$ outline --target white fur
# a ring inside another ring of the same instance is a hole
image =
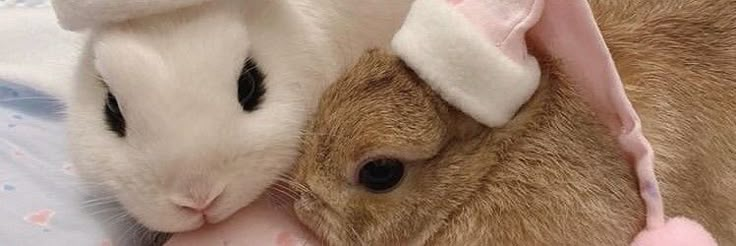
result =
[[[540,74],[539,66],[535,58],[528,55],[521,64],[507,57],[500,48],[488,41],[481,31],[467,20],[462,13],[456,11],[444,0],[417,0],[411,8],[405,22],[392,41],[392,46],[396,53],[424,80],[448,102],[480,122],[491,127],[501,126],[510,120],[521,106],[532,96],[538,85]]]
[[[252,201],[290,167],[297,152],[299,133],[323,89],[364,50],[376,45],[387,44],[404,17],[399,11],[384,15],[378,11],[384,4],[377,2],[369,9],[360,10],[363,16],[342,14],[333,7],[359,3],[363,0],[350,0],[341,5],[332,5],[330,0],[252,0],[221,0],[190,8],[113,25],[95,31],[80,64],[75,91],[69,110],[71,152],[81,177],[111,194],[142,224],[154,230],[172,232],[195,229],[205,222],[202,216],[180,209],[177,205],[212,199],[222,192],[207,213],[208,222],[221,221]],[[249,113],[243,111],[237,100],[237,79],[246,57],[253,57],[266,76],[266,94],[258,110]],[[96,72],[102,77],[118,100],[127,124],[127,136],[121,139],[107,129],[103,114],[106,92],[105,85],[95,77]],[[347,34],[362,40],[355,45],[339,39],[342,26]],[[403,0],[405,10],[411,1]],[[352,25],[365,26],[355,31]],[[395,0],[385,0],[393,5],[397,4]]]

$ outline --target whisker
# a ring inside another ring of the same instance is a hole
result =
[[[288,174],[283,174],[275,179],[286,184],[290,190],[294,190],[297,194],[300,193],[308,192],[308,189],[302,184],[296,181],[293,180],[295,179]]]
[[[123,221],[128,218],[128,216],[127,212],[123,211],[121,211],[103,221],[103,224],[110,226],[115,226],[119,223],[125,222]]]
[[[102,204],[114,203],[118,201],[117,200],[116,197],[111,196],[109,197],[104,197],[91,199],[83,201],[82,204],[84,206],[90,206]]]
[[[277,187],[272,187],[272,190],[278,192],[278,193],[283,195],[287,197],[283,198],[285,197],[280,197],[278,198],[285,199],[291,199],[291,201],[295,201],[299,199],[299,196],[289,193],[289,191],[284,191],[283,188]],[[290,201],[288,200],[283,200],[286,201]],[[274,196],[276,195],[271,194]]]
[[[272,194],[268,194],[269,198],[275,206],[277,208],[281,210],[284,209],[288,209],[288,200],[287,202],[284,198],[276,196]]]
[[[278,177],[276,177],[276,181],[278,181],[273,184],[278,186],[286,188],[291,189],[292,187],[296,182],[295,182],[291,180],[286,179]]]
[[[105,208],[101,209],[87,213],[88,215],[93,216],[97,216],[113,212],[120,210],[121,209],[115,208]]]
[[[126,241],[130,239],[129,234],[131,230],[132,229],[136,227],[136,225],[137,224],[128,222],[129,223],[126,230],[121,234],[120,233],[121,237],[120,236],[119,240],[124,240]],[[121,242],[117,243],[119,244],[122,245],[126,245]]]
[[[347,225],[349,226],[347,226],[350,230],[350,231],[353,235],[355,238],[357,242],[358,240],[359,245],[366,245],[363,240],[362,238],[357,232],[352,225],[348,224]]]

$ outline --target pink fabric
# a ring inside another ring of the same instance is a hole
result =
[[[709,234],[705,230],[702,226],[695,222],[684,218],[679,217],[670,219],[661,227],[656,230],[648,230],[644,231],[637,236],[632,243],[631,246],[651,246],[655,245],[668,246],[716,246],[718,245],[715,239]]]
[[[488,40],[498,47],[513,61],[521,63],[528,55],[525,39],[526,34],[533,25],[538,22],[542,12],[543,2],[532,0],[508,0],[486,1],[470,1],[454,0],[455,8],[462,13],[471,23],[475,24],[479,31],[483,32]]]
[[[581,95],[587,100],[596,114],[618,139],[621,148],[627,159],[635,168],[639,181],[640,192],[647,209],[647,227],[654,228],[661,226],[664,222],[664,213],[662,200],[654,173],[653,150],[642,132],[639,118],[625,94],[624,88],[611,56],[596,23],[587,1],[583,0],[573,0],[557,1],[546,2],[545,10],[540,21],[529,33],[534,42],[547,53],[562,60],[562,68],[571,79],[576,82]]]

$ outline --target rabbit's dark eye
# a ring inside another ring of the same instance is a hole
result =
[[[360,168],[358,176],[358,183],[373,192],[387,192],[399,184],[404,175],[404,165],[401,161],[393,159],[377,159],[366,163]]]
[[[256,110],[265,92],[265,88],[263,84],[263,81],[265,77],[263,73],[258,68],[256,63],[252,59],[248,59],[245,63],[238,80],[238,100],[244,110],[250,112]]]
[[[124,137],[126,134],[126,123],[118,104],[117,100],[112,93],[108,92],[106,101],[105,110],[105,118],[109,129],[114,132],[120,137]]]

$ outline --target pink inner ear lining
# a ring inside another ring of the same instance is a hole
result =
[[[487,40],[495,45],[508,57],[515,62],[521,63],[527,58],[528,54],[525,39],[526,34],[533,25],[538,22],[542,12],[543,2],[534,0],[509,0],[487,1],[478,1],[448,0],[466,19],[476,27],[479,32],[483,33]]]

